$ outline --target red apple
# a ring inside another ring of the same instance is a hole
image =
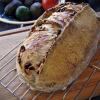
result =
[[[42,5],[45,10],[46,10],[58,4],[59,0],[42,0]]]

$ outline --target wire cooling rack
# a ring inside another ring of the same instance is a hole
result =
[[[96,62],[91,63],[91,67],[88,67],[84,72],[83,71],[85,79],[80,81],[83,81],[80,83],[79,79],[83,77],[82,75],[64,90],[60,91],[55,91],[50,93],[46,93],[37,91],[32,91],[29,86],[24,83],[20,80],[16,70],[15,63],[16,65],[15,59],[16,61],[16,54],[18,47],[21,43],[21,42],[17,41],[15,46],[9,48],[12,48],[8,50],[5,51],[7,51],[0,59],[0,83],[17,98],[20,100],[80,100],[88,98],[89,98],[89,100],[96,95],[98,95],[98,90],[100,94],[100,70],[99,66],[100,62],[100,57],[94,58]],[[98,47],[97,56],[100,56],[100,47]],[[90,81],[94,79],[94,81],[92,82]],[[92,88],[89,88],[89,86],[92,86]],[[84,96],[82,95],[86,95],[86,98]],[[22,37],[20,40],[22,41]],[[18,39],[14,39],[15,41]],[[11,46],[10,42],[9,45]],[[9,41],[8,37],[6,40],[8,39]],[[19,35],[21,35],[20,33]],[[15,37],[17,37],[16,35]],[[13,42],[12,43],[13,45]],[[73,95],[70,95],[71,94]]]

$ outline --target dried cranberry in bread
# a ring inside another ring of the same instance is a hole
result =
[[[91,9],[89,5],[85,4],[78,4],[72,3],[68,3],[60,4],[55,7],[48,10],[37,20],[33,26],[29,35],[23,42],[18,51],[17,62],[17,70],[20,77],[22,79],[32,87],[32,89],[42,91],[48,92],[53,91],[64,89],[66,87],[81,74],[88,65],[91,59],[94,55],[96,51],[98,42],[99,34],[99,23],[94,11]]]

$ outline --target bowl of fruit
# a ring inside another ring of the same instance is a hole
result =
[[[34,23],[35,20],[44,13],[44,11],[54,6],[59,3],[59,0],[0,0],[0,21],[11,24],[29,24]]]

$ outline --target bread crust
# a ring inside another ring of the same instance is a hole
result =
[[[43,68],[40,74],[35,73],[34,71],[30,71],[30,73],[28,76],[24,71],[24,66],[21,66],[18,62],[18,56],[17,59],[16,63],[18,73],[21,79],[25,81],[28,85],[29,84],[32,89],[42,91],[48,92],[65,89],[68,85],[72,83],[84,70],[88,65],[91,59],[94,55],[96,51],[99,38],[100,34],[99,33],[99,24],[94,11],[88,6],[90,5],[85,5],[81,11],[77,13],[74,17],[69,23],[64,26],[60,34],[54,42],[52,46],[52,49],[50,49],[48,54],[43,64]],[[33,27],[28,38],[31,37],[32,37],[32,32],[34,29],[35,25],[55,11],[59,5],[46,12],[41,16],[33,26]],[[20,48],[19,48],[17,56],[18,55],[20,54]],[[23,44],[27,43],[28,42],[23,42]],[[28,54],[31,53],[29,50]],[[52,39],[51,41],[53,41]]]

